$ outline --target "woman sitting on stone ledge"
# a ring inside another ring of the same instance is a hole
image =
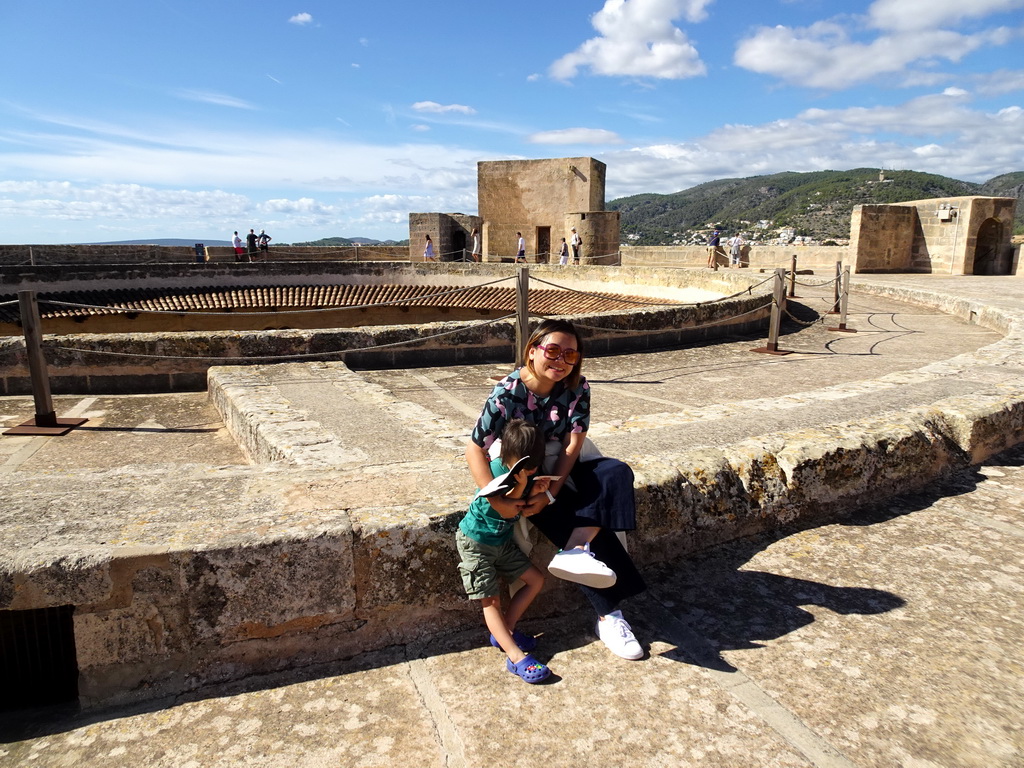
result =
[[[521,418],[543,429],[547,446],[544,472],[555,476],[548,497],[537,503],[538,511],[528,509],[530,521],[560,549],[547,568],[552,575],[578,583],[598,614],[597,635],[618,657],[640,659],[644,653],[617,606],[623,600],[644,591],[645,583],[615,532],[634,530],[636,517],[632,470],[622,461],[601,456],[586,439],[590,417],[590,388],[582,374],[583,342],[572,323],[562,320],[546,320],[533,332],[522,353],[521,366],[498,383],[485,404],[465,453],[475,483],[481,488],[492,480],[489,464],[498,451],[498,439],[508,419]],[[524,507],[524,502],[497,498],[492,505],[511,505],[502,515],[512,516]]]

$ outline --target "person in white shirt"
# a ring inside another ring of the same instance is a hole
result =
[[[235,261],[241,261],[244,250],[242,245],[242,241],[237,231],[235,231],[233,236],[232,243],[235,254]]]
[[[571,228],[571,236],[570,243],[572,251],[573,259],[574,264],[579,264],[580,260],[580,251],[582,244],[582,240],[580,236],[577,232],[576,228]]]
[[[482,259],[482,253],[479,229],[474,228],[471,235],[472,239],[472,249],[471,254],[473,262],[480,262]]]
[[[738,233],[728,241],[730,248],[730,266],[737,267],[741,266],[741,249],[745,242],[740,234]]]
[[[517,251],[516,262],[525,262],[525,241],[520,231],[516,233],[518,240],[517,247]]]

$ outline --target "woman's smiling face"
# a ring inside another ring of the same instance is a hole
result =
[[[571,374],[574,366],[566,363],[564,359],[550,360],[545,355],[545,351],[538,346],[534,346],[529,351],[529,359],[532,364],[532,368],[537,378],[555,383],[561,381]],[[562,349],[575,349],[579,346],[576,337],[570,334],[558,332],[549,334],[542,338],[540,344],[544,346],[556,345]]]

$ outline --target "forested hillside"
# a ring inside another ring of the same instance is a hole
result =
[[[847,171],[791,172],[737,179],[716,180],[673,194],[644,194],[616,199],[608,203],[608,209],[620,211],[623,242],[657,245],[691,241],[710,226],[719,225],[727,232],[741,231],[770,240],[778,228],[792,227],[798,235],[810,236],[819,241],[848,238],[852,208],[860,204],[883,204],[938,197],[980,195],[1022,197],[1024,190],[1024,172],[1009,173],[979,184],[913,171],[885,171],[882,180],[878,169],[861,168]],[[1024,205],[1018,205],[1015,232],[1024,232]]]

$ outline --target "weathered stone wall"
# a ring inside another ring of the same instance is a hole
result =
[[[411,262],[424,261],[425,236],[429,234],[433,240],[435,253],[439,261],[459,261],[470,258],[472,243],[471,235],[473,228],[482,228],[483,221],[480,217],[458,213],[409,213],[410,243],[408,249],[408,257]]]
[[[619,211],[596,211],[590,212],[568,213],[565,218],[565,231],[569,233],[574,226],[582,239],[581,263],[592,264],[618,264],[620,217]],[[553,249],[557,254],[557,249],[560,245],[560,234]],[[570,242],[570,235],[566,235],[567,244]]]
[[[856,206],[851,221],[851,252],[854,272],[917,272],[947,274],[1019,274],[1019,256],[1010,242],[1016,199],[970,196],[912,201],[889,205]]]
[[[854,207],[851,219],[851,236],[849,250],[852,262],[851,267],[852,272],[898,272],[923,271],[913,248],[916,230],[920,228],[919,211],[914,207],[891,205],[859,205]]]
[[[191,246],[109,245],[0,245],[0,266],[119,264],[196,263],[195,252]],[[349,246],[335,247],[277,246],[271,245],[268,258],[273,261],[404,261],[408,259],[408,249],[404,246]],[[211,262],[233,262],[235,255],[232,247],[210,246],[205,249]]]
[[[768,270],[780,267],[790,268],[792,256],[797,256],[797,270],[810,270],[816,273],[833,274],[836,262],[845,262],[849,252],[848,246],[747,246],[741,250],[741,263],[744,269]],[[621,262],[624,266],[679,267],[705,267],[707,260],[707,248],[699,246],[620,246]]]
[[[487,254],[495,257],[512,258],[516,253],[516,231],[523,232],[527,255],[545,262],[562,237],[568,238],[570,233],[565,227],[567,213],[604,211],[605,178],[606,166],[591,157],[542,160],[491,161],[478,163],[478,210],[484,222],[484,247]],[[538,253],[538,228],[547,227],[550,232],[550,248],[543,254]]]

